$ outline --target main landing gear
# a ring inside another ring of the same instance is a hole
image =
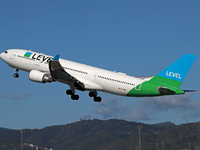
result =
[[[78,100],[79,99],[79,95],[75,95],[75,90],[74,89],[72,90],[67,90],[66,93],[67,95],[71,95],[71,99],[74,100]]]
[[[73,89],[69,89],[65,91],[67,92],[66,93],[67,95],[71,95],[71,99],[74,100],[78,100],[79,99],[79,95],[75,95],[75,90]],[[90,97],[93,97],[95,102],[101,102],[102,98],[101,97],[97,97],[98,94],[97,91],[90,91],[89,94]]]
[[[18,72],[19,70],[20,69],[15,69],[15,73],[16,72],[13,76],[15,77],[13,78],[18,78],[19,76]]]
[[[89,94],[90,97],[93,97],[95,102],[101,102],[102,98],[101,97],[97,97],[98,94],[97,91],[90,91]]]

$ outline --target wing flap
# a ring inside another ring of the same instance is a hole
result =
[[[85,89],[90,90],[95,90],[93,89],[100,91],[104,90],[103,89],[100,85],[96,83],[86,79],[79,77],[75,77],[82,83],[84,83]]]

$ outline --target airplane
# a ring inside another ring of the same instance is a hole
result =
[[[124,73],[114,71],[110,71],[103,69],[63,59],[62,60],[58,54],[54,57],[40,53],[34,52],[30,50],[16,49],[10,49],[0,54],[0,58],[11,67],[14,68],[15,72],[14,77],[17,78],[19,77],[18,70],[29,72],[29,80],[40,83],[53,82],[57,81],[66,84],[70,87],[66,92],[67,95],[70,95],[72,100],[79,100],[79,95],[75,94],[76,90],[85,91],[89,91],[89,96],[93,98],[95,102],[101,102],[102,98],[98,95],[98,91],[109,93],[116,95],[132,97],[148,97],[157,96],[172,95],[183,94],[186,92],[196,92],[192,90],[183,90],[179,88],[185,77],[195,60],[197,56],[189,54],[186,54],[180,58],[171,65],[158,74],[154,76],[148,76],[136,77],[127,75]]]

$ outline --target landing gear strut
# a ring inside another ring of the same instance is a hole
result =
[[[15,69],[15,73],[16,72],[13,76],[15,77],[13,78],[18,78],[19,76],[18,72],[19,70],[20,69]]]
[[[94,97],[94,101],[97,102],[101,102],[102,98],[101,97],[97,97],[98,94],[97,91],[90,91],[89,94],[90,97]]]
[[[66,92],[67,95],[71,95],[71,99],[74,100],[78,100],[79,99],[79,95],[75,95],[75,90],[74,89],[70,90],[68,89]]]

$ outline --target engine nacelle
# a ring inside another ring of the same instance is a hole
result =
[[[29,79],[32,81],[41,83],[52,82],[52,79],[50,75],[48,74],[44,74],[46,73],[37,70],[33,70],[31,71],[30,71],[29,75]]]

